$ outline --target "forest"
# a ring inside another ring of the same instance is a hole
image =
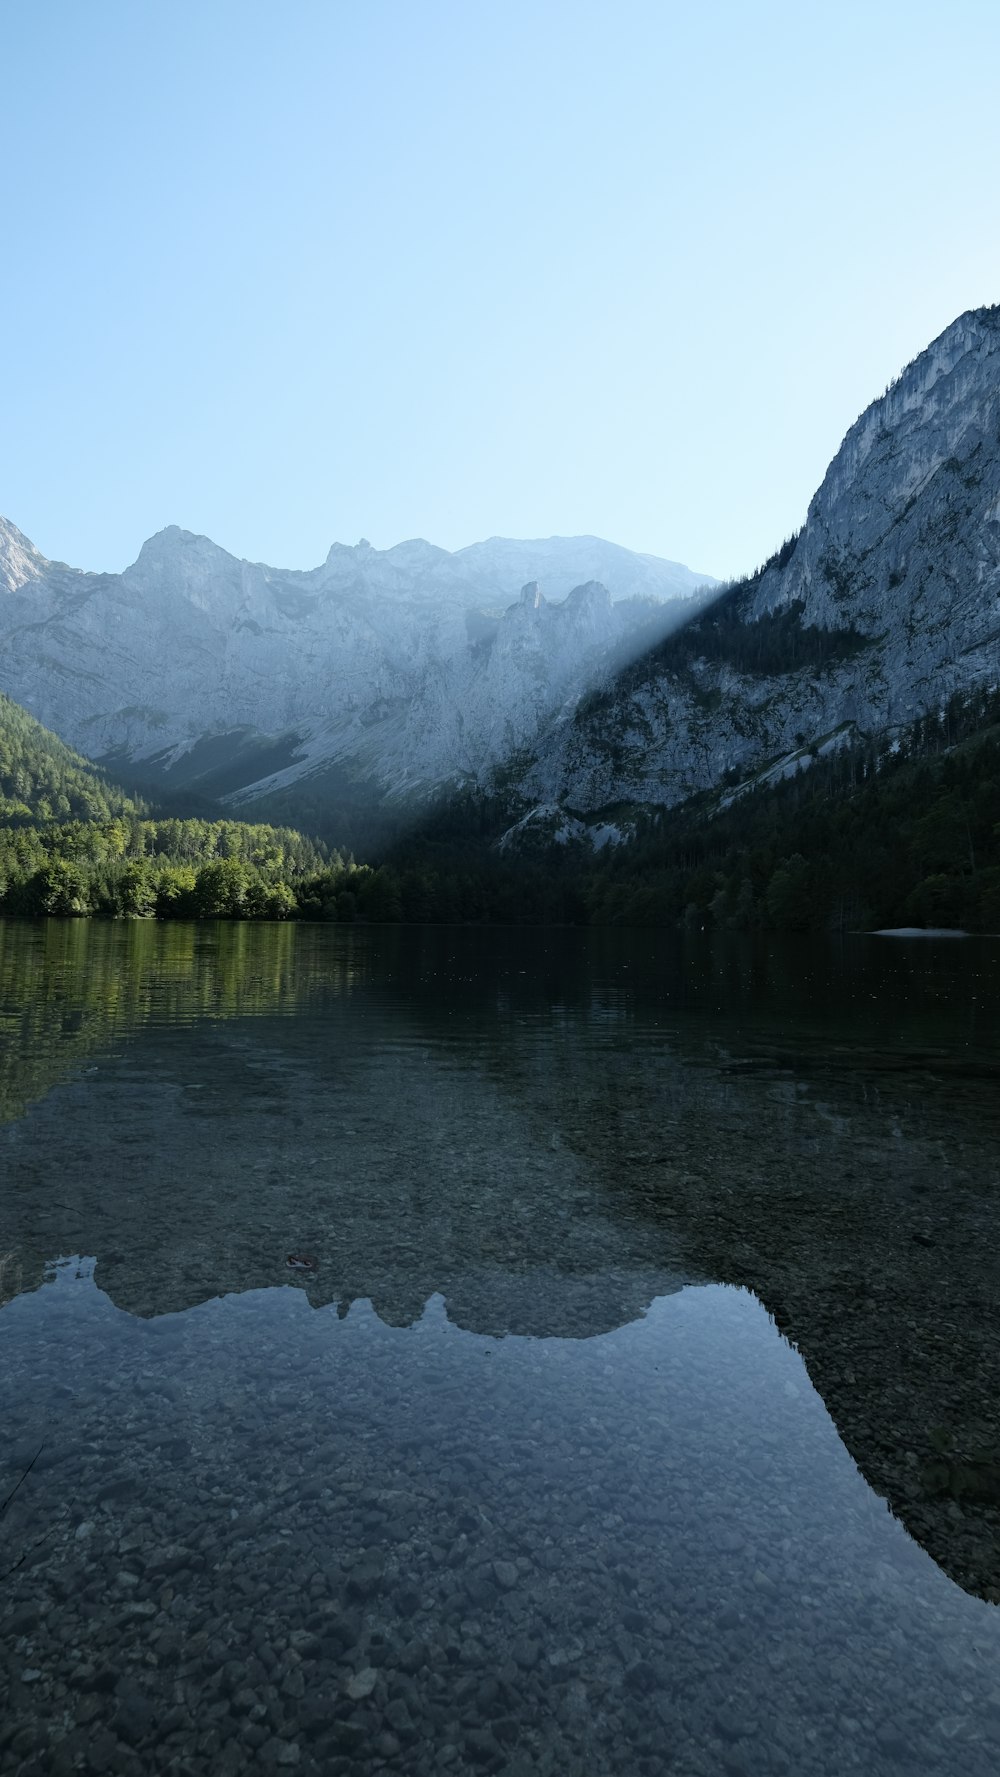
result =
[[[289,829],[216,819],[155,818],[147,804],[110,782],[99,768],[75,753],[13,701],[0,694],[0,912],[33,916],[81,915],[176,918],[285,918],[298,912],[296,885],[333,863],[326,848]]]
[[[74,752],[11,699],[0,692],[0,825],[7,828],[67,821],[107,821],[124,814],[141,814],[142,805],[117,786],[108,782],[98,768]]]
[[[849,930],[908,925],[1000,932],[1000,691],[954,697],[941,712],[921,718],[890,742],[877,746],[860,738],[825,757],[805,757],[796,776],[757,788],[743,786],[693,799],[678,809],[643,813],[632,842],[595,854],[584,845],[553,846],[540,855],[516,861],[489,849],[489,835],[499,830],[505,813],[468,799],[440,812],[423,836],[395,849],[387,874],[403,916],[640,926],[692,925],[730,929]]]
[[[298,912],[296,885],[330,866],[327,851],[292,830],[220,820],[145,819],[124,815],[105,821],[71,821],[0,827],[0,912],[36,916],[81,915],[174,918],[286,918]]]
[[[734,786],[671,810],[640,813],[632,841],[597,854],[581,843],[521,856],[498,852],[495,841],[513,817],[502,794],[455,796],[432,810],[420,826],[365,863],[286,827],[204,818],[164,818],[116,787],[7,699],[0,698],[0,913],[17,915],[200,919],[303,919],[333,922],[452,922],[722,927],[726,929],[845,930],[905,924],[1000,932],[1000,692],[958,698],[879,748],[859,739],[824,757],[806,758],[796,776],[764,787]]]
[[[906,925],[1000,932],[1000,692],[954,698],[942,712],[920,719],[892,743],[878,747],[859,741],[812,763],[793,777],[741,796],[721,812],[718,798],[704,798],[673,813],[646,818],[632,846],[618,851],[587,876],[587,917],[597,924],[669,924],[677,921],[735,929],[852,930]]]

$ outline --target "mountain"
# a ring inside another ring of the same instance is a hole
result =
[[[283,570],[237,560],[208,539],[171,526],[145,543],[135,563],[120,575],[84,573],[45,559],[15,527],[0,520],[0,684],[70,743],[117,768],[243,800],[331,769],[351,779],[363,800],[418,794],[478,777],[525,743],[595,679],[660,637],[713,582],[682,567],[587,537],[526,543],[495,539],[452,554],[419,539],[379,552],[364,540],[352,548],[335,543],[322,565],[310,571]]]
[[[649,555],[638,554],[593,536],[527,541],[494,538],[458,551],[455,558],[483,589],[492,588],[495,602],[506,605],[522,585],[532,581],[543,582],[548,599],[561,599],[579,585],[595,580],[614,590],[614,597],[646,596],[664,600],[685,599],[716,582],[679,564]]]
[[[328,853],[294,830],[228,820],[178,819],[151,813],[0,692],[0,915],[117,915],[183,918],[283,918],[298,911],[300,898],[312,909],[315,883],[330,888]],[[367,889],[372,872],[356,873]],[[341,870],[347,888],[352,874]]]
[[[765,777],[786,775],[861,737],[879,737],[889,744],[913,720],[942,708],[953,695],[994,687],[1000,670],[1000,306],[966,312],[921,354],[851,428],[809,507],[805,525],[762,569],[728,588],[690,623],[621,672],[610,675],[551,728],[516,778],[522,829],[562,837],[596,825],[604,839],[625,806],[666,809],[726,784],[731,795]]]
[[[61,821],[110,821],[122,816],[138,817],[141,811],[133,800],[104,778],[104,774],[65,745],[24,710],[0,692],[0,825],[17,827],[38,822]]]
[[[46,560],[13,526],[0,526],[0,685],[74,746],[149,787],[167,782],[317,827],[324,807],[408,811],[432,794],[470,788],[505,799],[511,847],[531,837],[620,836],[636,811],[670,809],[706,791],[726,800],[862,742],[889,746],[956,695],[996,686],[1000,637],[1000,307],[966,312],[920,355],[851,428],[811,504],[803,529],[754,574],[722,590],[685,569],[589,537],[528,543],[495,539],[452,554],[418,539],[385,551],[335,544],[321,567],[291,572],[236,560],[208,539],[171,527],[149,540],[124,575],[86,574]]]

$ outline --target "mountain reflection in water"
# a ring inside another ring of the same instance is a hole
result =
[[[1000,1596],[1000,1489],[997,1352],[995,950],[687,943],[644,935],[8,924],[0,929],[0,1345],[1,1497],[42,1450],[0,1523],[5,1579],[0,1634],[13,1692],[0,1770],[74,1768],[99,1732],[122,1770],[274,1767],[630,1771],[993,1771],[997,1759],[996,1614],[981,1598]],[[295,1252],[316,1257],[315,1274],[288,1271]]]

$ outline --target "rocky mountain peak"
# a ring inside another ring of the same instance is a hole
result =
[[[656,622],[674,625],[680,605],[703,581],[682,568],[590,538],[527,543],[504,541],[452,553],[418,537],[380,551],[369,544],[333,545],[323,566],[299,571],[239,560],[205,537],[171,524],[149,540],[123,575],[92,575],[30,559],[11,572],[17,586],[33,570],[30,599],[14,595],[0,607],[0,686],[92,757],[127,759],[184,777],[210,795],[218,783],[242,796],[342,764],[372,786],[371,795],[425,793],[444,783],[481,776],[513,746],[533,740],[548,717],[581,696],[617,649],[641,647]],[[589,585],[600,579],[612,594]]]
[[[904,500],[912,497],[940,464],[977,443],[997,406],[1000,389],[1000,306],[965,312],[903,370],[881,397],[873,401],[849,430],[810,507],[810,517],[842,498],[863,474],[884,485],[880,491]],[[895,470],[885,474],[894,461]]]
[[[171,524],[161,529],[143,543],[135,563],[125,573],[133,573],[136,569],[171,568],[176,564],[185,560],[234,560],[222,548],[203,535],[193,533],[175,524]]]
[[[919,626],[931,577],[959,576],[971,591],[1000,558],[1000,308],[967,311],[917,357],[851,427],[810,504],[805,528],[791,556],[781,552],[761,579],[752,604],[755,615],[801,599],[804,623],[835,629],[849,626],[874,635],[893,620]]]
[[[12,592],[44,573],[49,564],[32,543],[13,523],[0,515],[0,592]]]
[[[603,687],[601,697],[579,705],[572,719],[553,726],[521,788],[539,808],[593,812],[625,804],[673,807],[693,794],[807,769],[810,758],[858,737],[881,743],[950,699],[997,685],[1000,638],[1000,306],[967,311],[928,346],[850,428],[808,509],[806,524],[762,568],[707,602],[695,619]]]
[[[592,580],[572,589],[567,596],[566,604],[573,609],[604,610],[610,608],[612,601],[608,588],[599,581]]]

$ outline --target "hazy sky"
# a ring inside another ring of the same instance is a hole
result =
[[[417,534],[452,548],[486,536],[594,533],[722,575],[752,566],[797,525],[847,426],[908,359],[965,308],[1000,299],[1000,10],[998,0],[674,4],[658,0],[0,0],[3,396],[0,411],[0,508],[51,557],[118,570],[167,522],[207,533],[237,554],[295,567],[318,563],[334,539],[386,545]]]

